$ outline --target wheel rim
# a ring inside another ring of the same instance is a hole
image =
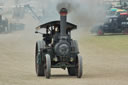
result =
[[[51,75],[51,62],[50,55],[46,54],[45,61],[45,74],[46,78],[48,78],[49,79]]]

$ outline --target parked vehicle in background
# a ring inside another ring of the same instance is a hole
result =
[[[93,34],[94,33],[97,33],[97,35],[104,35],[104,33],[119,33],[128,34],[128,13],[121,13],[115,16],[107,16],[105,21],[104,24],[100,25],[99,25],[96,27],[92,29]]]

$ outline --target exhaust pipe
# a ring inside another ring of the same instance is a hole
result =
[[[65,36],[66,34],[67,22],[67,16],[68,12],[66,8],[62,8],[60,11],[60,32],[61,36]]]

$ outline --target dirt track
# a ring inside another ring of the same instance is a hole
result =
[[[128,83],[128,58],[127,53],[125,54],[117,52],[113,52],[109,50],[97,46],[87,41],[89,40],[84,37],[77,40],[79,40],[81,55],[83,56],[84,66],[84,73],[82,79],[78,79],[75,77],[70,77],[67,75],[67,71],[64,71],[60,69],[52,69],[52,75],[51,79],[47,79],[43,77],[37,77],[35,73],[34,60],[34,54],[35,44],[36,40],[41,39],[35,35],[31,32],[30,31],[27,35],[27,31],[17,32],[10,34],[5,35],[5,34],[0,35],[0,85],[127,85]],[[84,43],[83,41],[84,39]]]

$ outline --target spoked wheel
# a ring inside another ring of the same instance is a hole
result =
[[[76,60],[78,60],[77,65],[77,77],[80,78],[82,77],[83,71],[82,60],[82,56],[78,55],[78,59]]]
[[[44,63],[42,61],[42,57],[40,53],[39,52],[39,48],[37,44],[36,46],[35,59],[35,64],[36,72],[37,76],[44,76]]]
[[[47,79],[49,79],[51,75],[51,60],[50,55],[47,54],[45,57],[45,75]]]
[[[128,35],[128,28],[124,30],[123,33],[126,35]]]
[[[97,35],[101,36],[104,35],[104,31],[102,29],[98,29]]]

